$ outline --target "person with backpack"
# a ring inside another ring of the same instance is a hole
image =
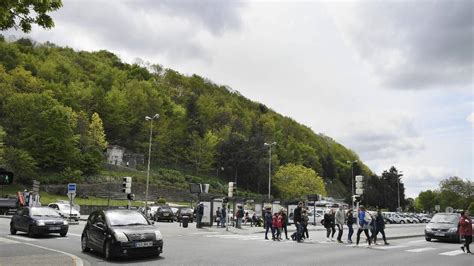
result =
[[[366,236],[367,237],[369,246],[371,245],[371,239],[369,235],[369,230],[370,226],[369,225],[371,221],[371,217],[370,216],[366,211],[364,206],[360,206],[358,215],[359,221],[359,226],[357,234],[357,239],[356,243],[357,247],[359,245],[360,237],[362,230]]]
[[[384,233],[385,226],[385,222],[383,216],[381,212],[381,209],[378,209],[374,224],[375,224],[375,232],[373,236],[373,242],[376,246],[378,244],[376,244],[378,233],[381,233],[385,245],[389,245],[389,244],[386,240],[385,231]]]
[[[326,239],[328,242],[332,241],[332,236],[330,241],[331,230],[333,236],[336,230],[332,231],[334,229],[334,220],[331,214],[331,210],[329,208],[325,213],[322,222],[323,225],[326,229]]]
[[[342,206],[340,206],[335,215],[335,225],[337,226],[338,230],[337,242],[339,243],[343,243],[342,240],[343,230],[343,226],[345,222],[345,217],[344,212],[342,208]]]
[[[271,209],[269,208],[267,208],[264,217],[264,225],[266,230],[265,231],[265,240],[269,240],[268,235],[269,230],[272,228],[272,218]],[[272,239],[274,238],[274,234],[272,229]]]
[[[353,224],[355,223],[354,218],[352,211],[352,209],[349,209],[347,214],[347,218],[346,223],[348,227],[348,243],[352,243],[352,236],[354,231],[353,228]]]
[[[459,220],[459,234],[465,238],[465,243],[461,248],[462,251],[467,253],[471,253],[470,248],[470,243],[472,243],[472,221],[469,216],[469,211],[467,210],[461,212],[461,216]]]

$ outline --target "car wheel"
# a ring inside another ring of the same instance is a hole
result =
[[[429,242],[431,241],[431,238],[425,237],[425,240]]]
[[[83,252],[87,252],[91,250],[90,249],[88,246],[88,240],[86,235],[83,235],[81,239],[81,248]]]
[[[107,241],[105,245],[104,250],[105,259],[107,260],[111,260],[113,257],[112,250],[110,245],[110,241]]]
[[[11,235],[15,235],[17,232],[17,231],[12,223],[11,225],[10,223],[10,233]]]
[[[27,233],[29,237],[33,238],[37,235],[34,233],[33,227],[30,225],[28,229]]]
[[[61,231],[60,234],[61,237],[65,237],[67,235],[67,231]]]

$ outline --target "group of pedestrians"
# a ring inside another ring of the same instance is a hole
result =
[[[347,210],[347,215],[341,207],[336,211],[333,209],[328,209],[324,215],[323,219],[321,222],[326,229],[326,238],[328,242],[333,241],[337,226],[338,231],[337,242],[343,243],[342,238],[345,224],[348,228],[348,233],[347,242],[352,244],[352,236],[354,231],[353,226],[357,222],[351,210]],[[385,230],[385,222],[380,209],[379,208],[374,218],[370,213],[366,211],[365,207],[361,206],[358,212],[359,228],[358,226],[356,245],[359,245],[361,235],[363,231],[367,239],[368,244],[371,245],[372,243],[377,244],[377,237],[380,232],[385,245],[390,245],[386,240]]]
[[[264,217],[265,235],[265,240],[269,240],[268,236],[268,232],[271,231],[272,236],[271,240],[278,241],[282,240],[282,236],[283,232],[285,233],[285,237],[288,241],[287,222],[287,214],[285,209],[284,208],[280,209],[280,211],[272,214],[271,209],[272,208],[266,208]]]

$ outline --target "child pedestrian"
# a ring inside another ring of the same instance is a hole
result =
[[[277,217],[277,240],[280,241],[281,239],[282,230],[283,224],[283,217],[281,213],[282,212],[280,212]]]
[[[278,214],[276,213],[274,213],[272,219],[272,240],[277,240],[278,221]]]

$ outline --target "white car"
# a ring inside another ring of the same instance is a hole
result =
[[[73,205],[72,209],[68,203],[51,203],[47,206],[54,209],[64,218],[69,218],[76,221],[76,223],[79,219],[80,217],[80,213],[78,210],[77,211]]]
[[[311,211],[308,215],[309,221],[308,219],[308,224],[317,225],[321,225],[321,221],[323,220],[324,216],[317,212],[316,212],[314,216],[312,212]]]

